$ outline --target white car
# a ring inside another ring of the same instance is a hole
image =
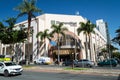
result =
[[[33,62],[36,64],[51,64],[51,61],[49,57],[41,57]]]
[[[95,66],[94,62],[86,59],[80,59],[82,60],[78,60],[76,64],[75,65],[75,66],[80,67],[94,67]]]
[[[4,76],[9,76],[11,73],[13,75],[18,74],[22,74],[23,69],[22,66],[18,65],[13,62],[0,62],[0,74],[4,74]]]

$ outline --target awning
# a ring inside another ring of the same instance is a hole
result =
[[[74,53],[74,50],[70,49],[72,50],[60,50],[59,56],[60,55],[67,55],[71,53]],[[54,50],[53,53],[55,53],[57,55],[59,51],[58,50]]]

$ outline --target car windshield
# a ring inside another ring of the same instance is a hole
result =
[[[9,62],[4,64],[7,66],[10,66],[17,65],[13,62]]]

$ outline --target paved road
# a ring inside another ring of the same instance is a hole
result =
[[[118,80],[118,77],[116,76],[100,75],[96,74],[81,74],[83,73],[79,74],[75,74],[64,72],[45,72],[41,71],[43,72],[37,71],[24,71],[22,75],[13,76],[7,77],[3,77],[5,76],[0,75],[0,80]]]

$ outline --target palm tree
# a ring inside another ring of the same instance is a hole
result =
[[[117,37],[115,37],[111,40],[115,43],[119,44],[120,46],[120,28],[118,29],[117,29],[115,33],[117,33],[116,36]]]
[[[14,53],[12,51],[16,52],[15,53],[15,55],[17,55],[19,51],[16,50],[16,47],[13,46],[17,43],[21,43],[22,42],[27,38],[26,33],[24,30],[15,30],[13,29],[16,22],[17,18],[12,18],[14,17],[10,18],[9,18],[6,20],[5,21],[8,25],[9,26],[5,26],[1,21],[0,24],[0,31],[1,31],[0,35],[0,39],[2,44],[9,44],[10,45],[9,50],[10,48],[10,52],[8,53]],[[18,55],[16,59],[17,59],[18,62]]]
[[[23,4],[22,2],[19,6],[18,5],[15,9],[20,11],[20,15],[19,13],[18,17],[25,15],[27,15],[28,23],[27,33],[29,34],[27,34],[28,44],[29,44],[30,32],[31,34],[30,30],[32,17],[33,18],[35,18],[35,14],[33,13],[42,12],[41,10],[36,7],[35,2],[37,1],[33,0],[23,0]],[[28,64],[28,63],[30,60],[29,47],[28,48],[28,55],[27,59],[28,57],[27,62],[27,66]],[[28,46],[29,46],[30,45],[28,45]]]
[[[23,30],[15,30],[13,29],[16,22],[17,18],[11,17],[12,18],[7,18],[9,19],[3,21],[7,22],[5,23],[9,25],[7,26],[5,26],[1,21],[0,24],[0,39],[3,44],[12,44],[25,41],[26,37],[26,32]]]
[[[13,28],[16,22],[17,18],[10,17],[12,18],[8,18],[8,19],[4,21],[9,25],[7,26],[3,26],[5,25],[1,23],[0,26],[1,24],[1,30],[2,30],[0,35],[1,37],[1,42],[4,44],[10,44],[11,43],[12,44],[16,42],[15,40],[17,39],[14,39],[18,36],[15,36],[15,35],[17,31],[18,30],[13,30]]]
[[[79,35],[82,31],[84,35],[85,33],[86,39],[85,46],[86,46],[85,50],[86,48],[86,57],[88,60],[88,47],[90,50],[91,40],[90,42],[91,33],[95,33],[94,29],[95,27],[95,25],[90,22],[90,21],[89,19],[86,23],[82,22],[80,22],[80,26],[77,30],[78,34]],[[89,42],[88,40],[89,37]],[[90,51],[91,53],[91,50]]]
[[[107,46],[109,46],[110,49],[111,51],[110,57],[113,58],[113,54],[117,50],[119,49],[112,45],[107,44]],[[108,48],[107,47],[106,48],[103,48],[101,49],[101,53],[107,53],[106,55],[108,55],[107,51],[108,52]],[[107,58],[108,56],[105,56]],[[103,54],[102,55],[103,55]],[[105,54],[104,54],[105,55]]]
[[[14,27],[15,24],[17,20],[17,18],[11,17],[12,18],[8,18],[8,19],[4,21],[7,23],[8,23],[10,32]]]
[[[47,32],[50,30],[46,29],[42,32],[43,31],[41,31],[37,33],[36,37],[38,38],[40,35],[41,42],[43,39],[43,43],[45,43],[45,47],[44,50],[46,47],[46,38],[50,40],[50,38],[53,36],[49,33]],[[45,53],[46,49],[44,52],[44,57],[45,55]]]
[[[60,61],[60,55],[59,57],[60,51],[60,35],[66,36],[65,35],[64,31],[68,31],[69,30],[65,27],[63,27],[63,23],[61,23],[58,25],[53,24],[51,27],[53,29],[51,33],[54,34],[56,33],[58,38],[57,41],[58,39],[57,43],[58,41],[58,64]]]
[[[2,39],[2,36],[6,28],[5,27],[3,23],[1,21],[0,23],[0,39]]]
[[[3,23],[1,21],[0,24],[0,31],[4,31],[3,30],[5,27]]]
[[[8,38],[7,35],[6,31],[7,33],[7,30],[5,26],[1,21],[0,24],[0,43],[3,43],[3,45],[5,41],[5,43],[9,41],[9,40],[5,38]]]

